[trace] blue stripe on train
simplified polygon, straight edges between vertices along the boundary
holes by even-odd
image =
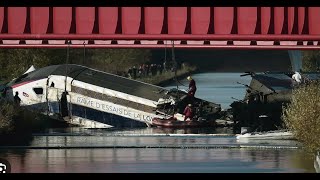
[[[110,125],[118,128],[129,127],[146,127],[146,124],[132,119],[117,115],[105,112],[100,111],[90,108],[74,104],[69,104],[72,113],[71,114],[82,118],[91,120]],[[48,105],[47,103],[37,103],[39,104],[34,104],[27,107],[29,108],[40,111],[46,111],[46,109]],[[50,112],[59,114],[60,112],[59,102],[50,102],[49,105]]]
[[[146,127],[146,125],[145,123],[134,120],[121,116],[105,112],[100,111],[86,107],[74,104],[73,103],[71,107],[72,111],[72,115],[96,121],[102,123],[110,125],[116,127]]]

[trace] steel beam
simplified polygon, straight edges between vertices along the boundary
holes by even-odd
[[[320,46],[316,45],[198,45],[178,44],[174,44],[175,48],[186,49],[197,49],[201,48],[208,49],[261,49],[288,50],[320,50]],[[96,44],[86,44],[85,48],[94,48],[92,49],[101,48],[136,48],[147,49],[168,48],[169,46],[170,45],[157,44],[157,45],[135,44],[104,44],[100,45]],[[71,45],[64,44],[60,45],[52,44],[53,45],[47,44],[0,44],[0,48],[16,48],[14,49],[23,48],[67,48],[68,46],[71,48],[84,48],[84,47],[84,45],[80,44],[69,44]]]
[[[203,34],[205,35],[179,34],[175,35],[169,34],[129,34],[131,35],[125,34],[0,34],[0,40],[196,40],[207,41],[211,40],[222,41],[320,41],[320,35],[290,35],[258,34],[247,35],[231,34]]]

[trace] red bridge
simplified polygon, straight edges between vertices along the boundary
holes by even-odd
[[[178,48],[233,48],[256,49],[319,49],[320,33],[320,7],[0,7],[0,48],[55,48],[64,47],[113,48],[164,48],[173,44]]]

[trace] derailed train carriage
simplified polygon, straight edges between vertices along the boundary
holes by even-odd
[[[13,101],[15,93],[18,92],[21,99],[21,106],[46,115],[54,119],[65,121],[71,124],[91,128],[128,127],[143,127],[152,125],[152,118],[162,118],[173,117],[178,114],[182,114],[183,109],[187,102],[185,101],[186,93],[179,90],[168,90],[162,87],[157,86],[89,68],[88,67],[72,64],[64,64],[45,67],[26,73],[6,84],[3,93],[6,99]],[[206,120],[214,120],[219,114],[221,110],[220,105],[215,103],[196,98],[194,104],[198,116]]]
[[[235,101],[230,105],[232,107],[233,119],[235,122],[235,131],[239,132],[241,127],[247,127],[253,130],[257,130],[264,131],[282,129],[284,125],[281,118],[282,114],[283,107],[290,103],[292,94],[292,90],[298,86],[306,84],[311,81],[320,79],[320,72],[311,72],[301,73],[302,77],[302,82],[299,84],[292,79],[293,72],[270,72],[258,73],[248,72],[240,76],[245,76],[249,75],[252,77],[251,81],[249,85],[243,84],[247,88],[246,93],[243,99]]]

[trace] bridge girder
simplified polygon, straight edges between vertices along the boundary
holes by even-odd
[[[67,47],[80,48],[166,48],[174,43],[175,48],[215,48],[256,49],[320,49],[320,31],[320,7],[0,7],[0,48],[63,48]]]

